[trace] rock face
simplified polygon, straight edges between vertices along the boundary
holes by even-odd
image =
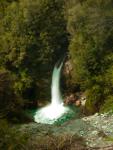
[[[86,117],[80,119],[72,120],[66,122],[59,126],[55,125],[47,125],[34,123],[23,125],[19,128],[20,132],[26,132],[30,134],[29,142],[28,146],[28,150],[30,149],[35,150],[45,150],[43,149],[52,150],[99,150],[113,150],[113,114],[109,113],[105,113],[107,114],[96,114],[92,116]]]
[[[70,60],[69,60],[65,62],[65,74],[68,75],[70,74],[72,70],[72,66]]]

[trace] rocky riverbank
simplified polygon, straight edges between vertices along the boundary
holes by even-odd
[[[35,123],[25,124],[19,127],[18,129],[20,132],[24,132],[29,134],[28,147],[29,149],[38,150],[46,150],[44,149],[51,150],[92,150],[96,149],[103,150],[113,150],[113,115],[112,113],[98,114],[96,113],[95,115],[86,117],[80,119],[76,119],[70,120],[66,122],[61,125],[48,125]]]

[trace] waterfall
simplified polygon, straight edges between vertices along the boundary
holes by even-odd
[[[63,102],[60,90],[60,77],[61,69],[63,64],[62,62],[58,68],[56,64],[53,71],[52,80],[51,91],[52,105],[58,105],[62,103],[63,103]]]
[[[57,61],[59,62],[55,65],[52,76],[51,94],[51,101],[50,105],[47,106],[38,110],[37,111],[34,117],[35,122],[42,123],[52,124],[53,123],[65,113],[69,111],[69,108],[63,106],[63,101],[60,90],[60,79],[61,69],[63,65],[63,61],[61,62],[62,61]]]

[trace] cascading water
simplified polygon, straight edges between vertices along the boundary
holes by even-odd
[[[54,67],[52,78],[51,94],[52,100],[52,105],[58,105],[62,103],[63,103],[63,102],[60,90],[60,74],[63,63],[61,63],[61,65],[59,67],[57,66]]]
[[[59,63],[56,64],[53,71],[52,80],[51,92],[51,96],[52,100],[51,99],[51,104],[43,108],[39,109],[36,113],[34,117],[35,122],[42,123],[52,124],[53,123],[65,113],[66,113],[70,110],[69,109],[68,107],[63,106],[63,101],[60,90],[60,77],[61,69],[63,65],[63,61],[59,66]]]

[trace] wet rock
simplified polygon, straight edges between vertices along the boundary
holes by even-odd
[[[55,142],[55,138],[56,139],[56,143],[52,143],[57,145],[58,139],[62,137],[64,141],[65,141],[63,146],[66,148],[67,146],[67,150],[75,150],[75,146],[78,146],[78,150],[92,150],[96,149],[101,150],[113,150],[113,114],[106,113],[104,114],[100,114],[96,113],[95,115],[82,118],[83,119],[76,119],[70,120],[58,126],[59,125],[49,125],[33,123],[29,124],[21,125],[19,129],[21,133],[22,132],[26,132],[30,134],[30,139],[34,139],[35,145],[36,147],[36,140],[37,138],[41,138],[46,141],[47,139],[48,141],[48,137]],[[69,144],[69,141],[71,141],[71,144]]]

